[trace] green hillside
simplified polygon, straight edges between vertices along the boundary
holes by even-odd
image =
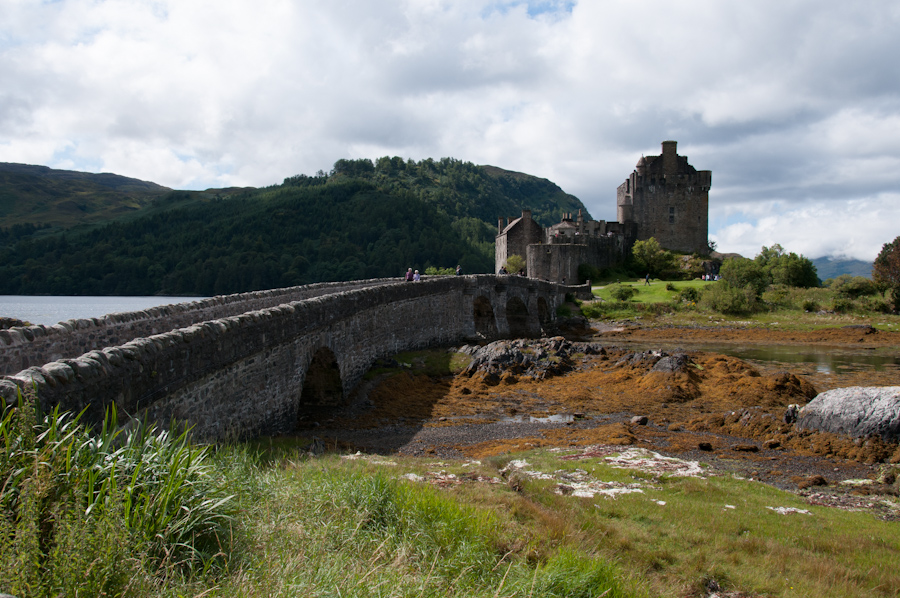
[[[498,216],[517,216],[523,208],[531,209],[536,219],[548,225],[564,213],[584,209],[579,200],[548,181],[491,167],[483,167],[452,159],[412,161],[384,157],[374,163],[368,160],[339,160],[330,174],[292,176],[279,185],[263,188],[213,192],[169,191],[151,200],[127,217],[62,232],[44,231],[29,223],[17,223],[15,229],[0,218],[0,294],[213,295],[326,281],[399,276],[408,268],[453,267],[460,263],[465,273],[490,272],[493,267],[493,244]]]
[[[170,192],[169,188],[152,183],[108,173],[96,174],[52,169],[42,166],[8,163],[0,163],[0,226],[7,228],[17,225],[37,225],[55,228],[70,228],[78,225],[110,221],[127,214],[139,211],[157,198]]]

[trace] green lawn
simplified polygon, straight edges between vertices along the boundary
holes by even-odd
[[[699,291],[706,286],[714,283],[698,280],[669,282],[652,278],[648,286],[643,279],[633,280],[624,280],[619,284],[631,286],[639,292],[632,298],[630,302],[641,303],[654,303],[671,302],[682,288],[695,288]],[[597,297],[608,301],[613,300],[610,296],[609,288],[617,283],[608,284],[601,286],[592,286],[592,293]],[[673,286],[675,290],[667,290],[666,286]]]

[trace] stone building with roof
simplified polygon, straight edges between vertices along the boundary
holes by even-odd
[[[581,212],[575,218],[566,213],[560,223],[544,228],[534,221],[529,210],[523,210],[521,218],[500,220],[495,245],[495,272],[499,272],[511,255],[519,255],[525,259],[528,277],[561,282],[577,282],[579,266],[585,263],[599,270],[623,264],[635,241],[654,237],[663,248],[683,253],[708,254],[708,193],[711,181],[711,171],[698,171],[688,163],[687,157],[677,155],[675,141],[663,141],[660,156],[642,156],[633,172],[617,190],[617,222],[585,220]]]

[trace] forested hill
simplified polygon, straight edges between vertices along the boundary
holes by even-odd
[[[109,221],[140,210],[162,195],[171,192],[169,188],[149,182],[107,173],[97,174],[53,169],[41,166],[0,162],[0,226],[9,228],[15,225],[67,228],[77,225]]]
[[[19,224],[15,231],[0,218],[0,294],[213,295],[326,281],[399,276],[408,268],[453,267],[460,263],[465,273],[491,272],[498,216],[518,216],[524,207],[545,225],[559,220],[563,213],[585,210],[580,201],[547,180],[451,159],[414,161],[395,158],[375,160],[339,160],[330,173],[291,176],[278,186],[217,192],[167,191],[128,217],[87,229],[83,227],[56,233]]]

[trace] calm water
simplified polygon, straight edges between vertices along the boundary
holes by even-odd
[[[618,344],[642,350],[661,349],[672,352],[680,348],[700,350],[733,356],[749,362],[770,363],[782,363],[786,365],[803,365],[819,373],[841,373],[862,367],[874,371],[900,371],[900,357],[891,349],[852,350],[843,348],[815,345],[747,345],[743,346],[737,343],[662,343],[651,346],[644,343],[633,343],[623,342]]]
[[[171,297],[155,296],[133,297],[98,297],[85,296],[71,297],[49,296],[10,296],[0,295],[0,316],[15,318],[35,324],[53,325],[71,319],[99,317],[107,314],[142,310],[157,306],[194,301],[201,299],[197,297]]]

